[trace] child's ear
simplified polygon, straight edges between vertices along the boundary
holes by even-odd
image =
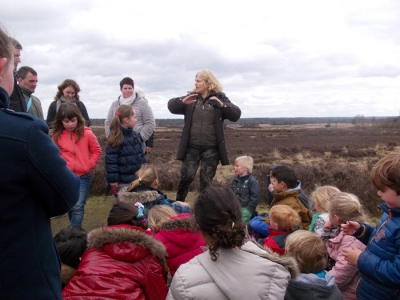
[[[153,188],[157,188],[159,185],[158,179],[157,179],[155,180],[154,180],[151,186]]]

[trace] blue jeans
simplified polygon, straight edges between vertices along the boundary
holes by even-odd
[[[91,173],[89,173],[79,177],[80,179],[80,188],[79,199],[75,205],[68,211],[68,216],[71,223],[71,227],[74,227],[80,229],[82,228],[82,223],[84,215],[84,207],[86,203],[90,187],[91,177]]]

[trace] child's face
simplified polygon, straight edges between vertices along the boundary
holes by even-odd
[[[389,208],[400,208],[400,195],[397,195],[396,191],[390,188],[386,187],[384,191],[378,191],[378,196],[380,196],[383,201],[387,204]]]
[[[271,176],[270,177],[271,183],[275,192],[283,192],[287,189],[285,189],[285,185],[283,181],[279,182],[278,181],[275,177]]]
[[[234,171],[236,176],[244,176],[248,174],[248,169],[244,167],[241,166],[240,162],[236,161],[235,160]]]
[[[134,112],[133,115],[129,118],[124,118],[123,121],[124,119],[124,123],[123,126],[124,124],[127,128],[131,128],[133,129],[137,121],[136,116],[136,115]]]
[[[65,129],[70,132],[76,131],[75,130],[77,126],[78,122],[76,117],[72,117],[74,118],[68,119],[66,118],[62,121],[64,129]]]

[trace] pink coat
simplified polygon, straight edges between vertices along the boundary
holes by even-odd
[[[358,274],[357,266],[351,265],[345,260],[343,253],[343,249],[353,246],[363,251],[367,247],[353,236],[345,235],[341,231],[338,236],[327,241],[326,244],[329,256],[336,261],[335,265],[330,272],[335,278],[336,283],[343,295],[343,299],[352,299],[356,300],[356,286]]]
[[[181,264],[183,264],[187,262],[197,255],[203,253],[204,251],[201,247],[207,245],[202,238],[200,233],[196,228],[194,220],[189,214],[184,213],[170,218],[171,219],[160,224],[160,228],[155,232],[154,237],[165,245],[167,252],[167,264],[170,270],[171,276],[173,276]]]

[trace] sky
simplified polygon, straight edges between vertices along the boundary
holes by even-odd
[[[214,72],[229,99],[242,109],[242,118],[265,117],[353,117],[357,115],[372,116],[399,116],[400,110],[400,1],[342,0],[235,1],[215,0],[211,1],[151,0],[144,1],[128,0],[34,0],[2,0],[0,6],[0,22],[10,35],[18,40],[23,46],[20,66],[32,66],[38,73],[39,82],[35,94],[41,101],[45,116],[61,82],[68,78],[76,80],[81,88],[80,99],[86,105],[90,118],[105,118],[111,104],[120,94],[119,81],[129,75],[144,92],[156,119],[181,117],[169,112],[167,106],[168,99],[184,95],[193,88],[196,73],[204,68]]]

